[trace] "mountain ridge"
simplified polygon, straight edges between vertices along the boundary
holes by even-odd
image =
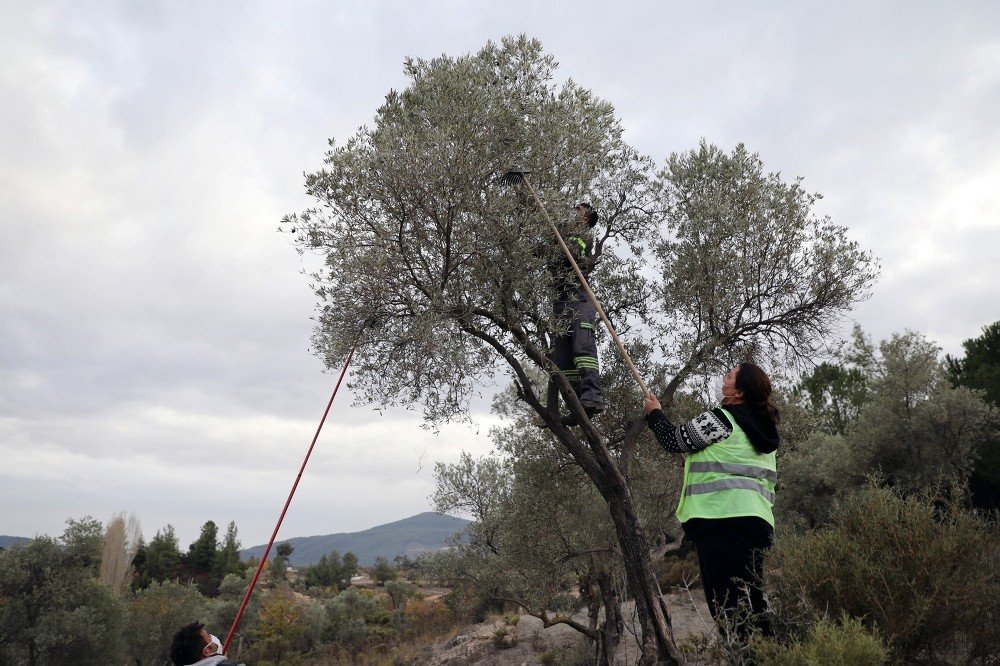
[[[413,516],[373,527],[362,531],[279,539],[274,544],[289,543],[294,549],[289,559],[292,565],[300,566],[312,564],[335,549],[342,555],[348,551],[355,553],[361,566],[371,566],[379,555],[389,560],[400,555],[414,557],[422,553],[438,551],[448,547],[445,541],[471,522],[461,518],[433,512],[424,512]],[[241,558],[260,557],[266,545],[261,544],[240,551]],[[273,559],[275,551],[273,547],[268,559]]]
[[[32,540],[32,538],[6,535],[0,535],[0,548],[7,549],[13,546],[26,544]]]

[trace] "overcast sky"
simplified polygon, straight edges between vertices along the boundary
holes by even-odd
[[[388,89],[404,87],[403,58],[466,54],[509,33],[536,36],[561,64],[558,77],[574,79],[615,104],[631,143],[660,162],[671,152],[693,148],[702,137],[729,150],[739,141],[761,154],[766,165],[825,195],[820,207],[881,259],[884,273],[872,297],[852,317],[877,339],[907,328],[922,332],[952,353],[1000,315],[1000,3],[992,2],[439,2],[0,2],[0,488],[0,535],[60,534],[68,517],[108,518],[117,510],[137,513],[147,538],[172,522],[185,549],[206,520],[237,523],[244,546],[266,542],[335,380],[308,351],[315,300],[302,271],[312,268],[275,229],[282,215],[311,205],[303,192],[303,172],[320,168],[328,138],[344,139],[372,118]],[[463,448],[483,453],[491,416],[477,413],[480,430],[450,426],[436,436],[422,430],[413,412],[377,413],[340,396],[281,531],[284,537],[359,530],[428,510],[434,461],[454,461]]]

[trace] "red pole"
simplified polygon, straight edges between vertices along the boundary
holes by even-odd
[[[235,633],[253,591],[262,572],[263,568],[289,506],[331,407],[352,358],[354,351],[353,347],[344,362],[342,370],[299,471],[293,484],[266,548],[261,557],[256,570],[236,616],[222,647],[222,653],[225,654]]]

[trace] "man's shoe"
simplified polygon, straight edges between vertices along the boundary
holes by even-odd
[[[559,419],[561,424],[567,427],[572,427],[578,425],[575,417],[571,414],[566,414],[559,417]],[[544,421],[537,421],[533,424],[540,429],[546,429],[550,426]]]
[[[560,416],[560,422],[565,426],[570,427],[578,425],[576,418],[572,413]]]

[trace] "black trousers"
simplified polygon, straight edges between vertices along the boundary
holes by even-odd
[[[773,527],[766,521],[756,516],[718,519],[692,519],[684,523],[685,532],[694,544],[698,555],[702,582],[708,606],[717,624],[735,628],[737,635],[745,640],[754,629],[768,636],[773,633],[767,614],[767,605],[763,595],[763,556],[773,543]]]
[[[596,340],[594,329],[597,317],[596,310],[581,288],[561,293],[554,303],[554,315],[569,330],[555,337],[553,359],[570,381],[583,406],[600,410],[604,408],[604,400],[601,387]]]

